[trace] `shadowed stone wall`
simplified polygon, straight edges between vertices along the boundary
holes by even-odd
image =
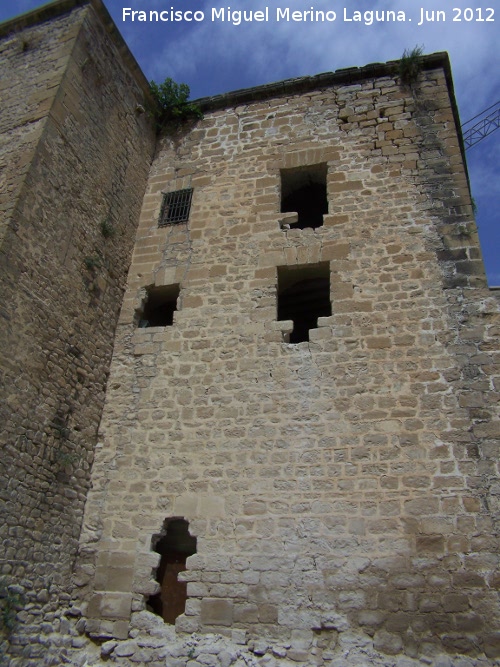
[[[496,525],[498,493],[495,447],[498,435],[498,302],[487,289],[464,167],[447,57],[442,53],[424,59],[424,69],[411,89],[401,88],[391,64],[289,82],[205,101],[205,118],[193,127],[161,139],[149,181],[115,343],[115,353],[83,527],[77,583],[86,602],[87,632],[99,639],[126,639],[131,612],[144,613],[146,598],[159,588],[154,575],[160,556],[152,550],[152,540],[168,518],[184,518],[197,541],[197,553],[187,559],[188,598],[185,613],[176,620],[179,632],[210,632],[279,644],[272,658],[312,664],[335,664],[347,642],[393,655],[421,658],[442,653],[499,656]],[[308,342],[286,343],[292,323],[277,321],[277,267],[303,267],[328,264],[332,315],[320,319]],[[328,215],[317,229],[288,229],[294,217],[280,212],[280,170],[327,163]],[[172,327],[137,328],[148,289],[178,285],[180,293]],[[158,227],[163,191],[194,188],[189,222]]]
[[[12,599],[20,600],[17,622],[10,636],[11,664],[40,665],[52,635],[68,627],[62,610],[70,598],[70,579],[76,551],[113,345],[113,338],[154,144],[154,136],[149,119],[135,110],[138,103],[143,104],[148,86],[120,38],[108,25],[109,18],[98,2],[63,1],[0,26],[2,104],[0,146],[2,212],[0,265],[1,335],[0,417],[2,425],[0,466],[3,512],[0,533],[1,574]]]
[[[0,182],[1,238],[5,235],[24,180],[32,162],[34,153],[68,62],[76,34],[80,27],[82,14],[85,10],[81,9],[63,17],[53,18],[50,36],[44,25],[27,25],[24,30],[16,24],[2,24],[0,52],[2,67],[0,84],[2,95],[2,113],[0,119],[0,161],[3,176]]]

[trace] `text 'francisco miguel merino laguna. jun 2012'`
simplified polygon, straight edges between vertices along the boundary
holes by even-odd
[[[299,10],[288,7],[265,7],[255,10],[233,10],[230,6],[219,8],[212,7],[209,11],[170,8],[163,10],[139,10],[126,7],[122,8],[122,22],[200,22],[207,21],[225,23],[235,26],[250,22],[316,22],[358,24],[368,26],[383,22],[413,23],[418,26],[428,23],[438,23],[452,22],[457,23],[486,22],[490,23],[495,21],[495,9],[490,7],[460,8],[449,8],[445,10],[417,8],[411,13],[401,10],[373,10],[359,11],[346,8],[317,10],[312,6],[306,10]]]

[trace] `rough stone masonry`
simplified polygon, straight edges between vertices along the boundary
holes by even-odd
[[[53,26],[75,26],[71,54],[61,67],[87,76],[84,87],[63,74],[49,112],[62,100],[66,116],[33,139],[34,157],[28,159],[29,184],[16,185],[16,217],[6,220],[8,237],[39,260],[14,276],[7,349],[13,349],[16,317],[40,308],[45,324],[38,366],[31,368],[33,332],[26,324],[16,381],[9,382],[11,410],[33,395],[16,437],[7,432],[8,553],[4,568],[6,600],[22,595],[8,650],[12,665],[69,664],[180,665],[431,665],[468,667],[499,664],[498,555],[498,297],[487,288],[474,219],[447,54],[425,56],[417,80],[403,86],[396,62],[287,81],[200,101],[205,118],[160,133],[153,162],[151,122],[136,110],[146,104],[147,88],[99,2],[65,1],[21,29],[40,35],[41,54],[55,49]],[[75,191],[80,212],[63,261],[49,258],[61,221],[72,215]],[[52,553],[46,531],[60,522],[69,529],[52,563],[64,563],[62,580],[40,565]],[[116,181],[94,198],[85,177],[98,164],[115,164]],[[78,129],[89,134],[75,151],[75,165],[68,171],[62,137]],[[109,110],[104,108],[102,67],[120,69]],[[85,365],[86,390],[67,385],[67,366]],[[121,302],[120,288],[137,224],[137,233],[118,325],[111,316]],[[66,297],[39,285],[43,272],[56,277]],[[22,499],[38,493],[51,500],[39,513]],[[103,388],[112,343],[113,355],[102,409]],[[36,169],[45,154],[54,156],[49,169]],[[79,113],[79,96],[85,94],[88,116]],[[44,367],[56,383],[39,382]],[[71,340],[59,342],[58,332],[67,327]],[[74,336],[78,362],[68,356]],[[107,237],[108,223],[124,232]],[[106,138],[91,144],[97,127]],[[78,552],[75,545],[86,498]],[[89,422],[73,417],[90,409]],[[134,181],[133,159],[143,177]],[[107,328],[94,329],[106,314]],[[90,267],[88,257],[107,261]],[[47,215],[57,205],[62,216]],[[34,232],[44,220],[44,235]],[[114,109],[115,121],[103,120]]]
[[[113,339],[155,139],[149,119],[135,111],[138,103],[142,103],[149,87],[119,37],[96,3],[63,1],[51,5],[0,26],[0,216],[0,371],[1,458],[0,465],[2,512],[0,527],[2,641],[8,634],[12,664],[40,664],[50,636],[67,626],[62,611],[70,600],[72,568],[74,564],[113,345]]]

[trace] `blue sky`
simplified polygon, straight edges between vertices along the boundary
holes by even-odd
[[[405,50],[420,44],[426,53],[445,50],[450,54],[457,100],[462,123],[500,100],[500,3],[496,0],[421,0],[420,4],[411,0],[236,0],[225,2],[217,0],[104,0],[109,11],[148,79],[162,81],[167,77],[189,84],[193,98],[216,94],[284,79],[399,58]],[[477,207],[477,221],[490,286],[500,284],[500,129],[466,152],[473,194]],[[198,22],[123,22],[123,9],[169,11],[172,6],[177,11],[204,11],[205,20]],[[313,9],[336,12],[338,18],[333,22],[275,22],[276,7],[290,7],[290,11]],[[267,6],[270,13],[270,21],[234,23],[211,20],[211,8],[261,11]],[[365,23],[344,20],[344,6],[347,18],[354,18],[354,10],[403,11],[410,21]],[[40,6],[39,0],[1,0],[0,21]],[[420,9],[441,13],[440,20],[419,25]]]

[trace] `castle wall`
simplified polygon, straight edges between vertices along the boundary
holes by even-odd
[[[428,58],[418,84],[404,90],[389,66],[374,75],[337,74],[312,86],[298,82],[252,100],[214,104],[194,127],[163,137],[151,172],[115,343],[115,351],[83,528],[77,581],[86,600],[87,631],[99,638],[127,638],[131,612],[139,612],[159,586],[154,579],[160,556],[151,547],[168,518],[184,518],[197,541],[197,553],[187,559],[187,604],[175,627],[180,631],[213,631],[235,637],[263,638],[282,647],[273,655],[308,664],[328,664],[343,638],[357,636],[380,652],[417,657],[441,652],[499,656],[495,524],[498,508],[495,444],[498,434],[498,303],[487,290],[453,110],[447,60],[443,55]],[[320,319],[308,342],[289,344],[290,322],[277,321],[278,267],[327,266],[332,314]],[[280,213],[280,170],[327,163],[328,215],[317,229],[286,229],[291,214]],[[138,328],[148,288],[177,285],[181,288],[172,326]],[[190,221],[158,227],[163,192],[193,187]]]
[[[2,26],[3,87],[9,86],[0,142],[0,160],[7,166],[1,192],[8,197],[2,232],[0,286],[2,301],[0,406],[2,427],[1,486],[4,511],[0,528],[3,583],[18,606],[17,622],[10,632],[10,664],[40,664],[52,634],[68,627],[63,608],[69,598],[71,574],[76,552],[113,344],[113,338],[155,140],[149,119],[135,110],[138,103],[143,104],[147,83],[127,66],[122,43],[108,32],[97,3],[61,2],[44,9]]]
[[[2,214],[0,226],[0,240],[6,232],[23,183],[32,161],[34,153],[69,59],[74,40],[80,26],[83,9],[52,21],[50,34],[44,25],[37,24],[28,26],[23,30],[2,26],[0,48],[2,67],[0,74],[0,90],[2,94],[2,113],[0,119],[0,165],[2,176],[0,183],[0,210]]]

